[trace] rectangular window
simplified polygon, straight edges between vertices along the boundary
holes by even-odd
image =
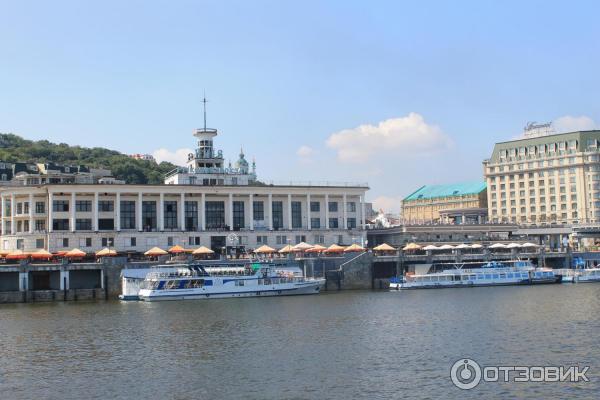
[[[24,202],[23,205],[23,212],[26,214],[30,213],[29,212],[29,202]]]
[[[44,231],[45,231],[46,227],[45,224],[45,220],[36,220],[35,223],[35,230],[39,232]]]
[[[347,208],[348,212],[356,212],[356,203],[354,202],[348,202],[347,204]]]
[[[301,202],[299,201],[292,201],[291,203],[292,215],[292,228],[302,228],[302,219]]]
[[[164,230],[170,230],[177,229],[177,201],[164,201]]]
[[[110,212],[114,211],[114,201],[110,200],[102,200],[98,202],[98,211],[101,212]]]
[[[310,211],[313,212],[320,212],[320,202],[316,201],[311,201],[310,206]]]
[[[253,204],[253,220],[256,221],[264,221],[264,202],[262,201],[254,201]]]
[[[101,246],[104,247],[114,247],[114,238],[112,237],[105,237],[101,239]]]
[[[315,235],[314,238],[314,243],[317,244],[324,244],[325,240],[324,239],[324,235]]]
[[[192,236],[188,237],[188,243],[190,246],[197,245],[195,246],[200,245],[200,237],[198,236]]]
[[[348,218],[347,221],[347,225],[348,229],[355,229],[356,227],[356,218]]]
[[[135,247],[137,246],[137,242],[136,237],[131,237],[130,240],[130,247]]]
[[[306,242],[306,236],[304,235],[296,235],[295,238],[295,244],[298,244],[302,242]]]
[[[45,203],[43,202],[36,202],[35,205],[35,211],[37,214],[41,214],[45,213]]]
[[[311,228],[314,229],[320,229],[320,218],[311,218]]]
[[[69,247],[69,238],[63,238],[62,241],[62,247],[67,248]]]
[[[90,219],[76,219],[76,230],[78,231],[89,230],[87,231],[92,230],[92,220]]]
[[[53,222],[53,230],[58,231],[68,231],[69,229],[69,219],[54,219]]]
[[[92,210],[92,201],[90,200],[77,200],[76,203],[76,211],[79,212],[91,212]]]
[[[273,228],[276,229],[282,229],[283,227],[283,202],[281,201],[273,201],[272,204],[272,218]]]
[[[171,236],[170,235],[167,239],[167,242],[168,246],[173,246],[174,244],[174,238]]]
[[[245,223],[244,202],[242,201],[233,201],[233,229],[235,230],[239,230],[245,228]]]
[[[37,239],[36,240],[36,249],[41,249],[45,248],[45,240],[43,238],[39,238]]]
[[[276,244],[279,245],[286,245],[287,243],[287,236],[283,235],[280,235],[276,236]]]
[[[225,207],[223,201],[206,201],[205,203],[206,225],[206,229],[211,230],[219,230],[225,228]]]
[[[98,219],[98,230],[114,230],[114,219],[112,218],[102,218]]]
[[[135,201],[129,201],[120,201],[120,229],[136,229],[136,212]]]
[[[266,236],[259,236],[261,235],[257,236],[257,245],[264,245],[268,244],[268,237]]]
[[[69,210],[69,202],[66,200],[54,200],[53,203],[53,211],[56,212],[68,212]]]
[[[184,208],[185,206],[185,231],[198,231],[198,201],[185,201]]]
[[[142,201],[142,217],[143,227],[144,231],[155,231],[157,228],[157,212],[156,201]]]
[[[338,218],[329,218],[329,228],[332,229],[337,229],[339,227],[338,224]]]
[[[329,202],[328,208],[329,212],[337,212],[338,210],[338,203],[336,202]]]

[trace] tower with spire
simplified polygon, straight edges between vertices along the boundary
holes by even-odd
[[[179,168],[167,174],[165,181],[166,184],[185,184],[211,186],[222,185],[249,185],[256,181],[256,166],[253,160],[251,171],[242,148],[240,148],[239,158],[232,167],[231,161],[227,167],[225,167],[223,152],[214,148],[214,140],[218,134],[217,129],[207,128],[207,112],[206,108],[207,102],[205,95],[202,101],[203,105],[203,119],[204,123],[203,128],[196,129],[193,135],[197,140],[197,147],[194,152],[188,154],[187,163],[186,168]]]

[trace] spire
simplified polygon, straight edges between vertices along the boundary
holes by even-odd
[[[206,119],[207,121],[206,111],[206,107],[207,99],[206,101],[205,91],[204,93],[203,101],[203,105],[204,123],[204,131],[206,131],[207,126]]]
[[[244,156],[244,154],[243,147],[240,147],[240,158],[243,158]]]

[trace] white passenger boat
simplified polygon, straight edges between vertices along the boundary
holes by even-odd
[[[452,264],[453,268],[432,273],[412,275],[407,275],[399,279],[390,281],[390,289],[396,290],[405,289],[417,289],[465,287],[490,286],[559,283],[563,276],[555,274],[552,269],[544,268],[537,268],[529,261],[524,261],[490,262],[483,264]],[[465,268],[465,266],[476,266],[473,268]]]
[[[296,276],[292,273],[276,270],[274,266],[262,263],[256,263],[240,268],[225,267],[217,268],[191,264],[179,267],[172,271],[151,272],[146,275],[138,294],[139,299],[146,301],[201,299],[240,297],[254,297],[317,294],[324,283],[325,279],[315,279]]]
[[[562,283],[587,283],[600,282],[600,268],[594,268],[574,269],[563,269],[559,271],[563,276]]]

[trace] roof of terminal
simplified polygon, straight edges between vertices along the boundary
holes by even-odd
[[[423,186],[405,198],[405,201],[424,199],[438,198],[442,197],[459,196],[473,194],[478,194],[486,189],[486,183],[482,181],[471,181],[469,182],[465,182],[452,184],[438,185],[427,185]]]

